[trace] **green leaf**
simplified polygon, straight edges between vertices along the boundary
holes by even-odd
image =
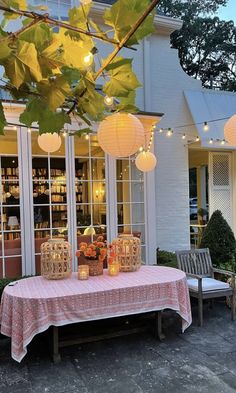
[[[117,0],[110,8],[105,11],[104,16],[105,23],[110,26],[114,29],[114,38],[119,41],[121,41],[145,11],[148,6],[149,6],[150,2],[149,0],[131,0]],[[139,28],[133,35],[128,42],[129,45],[137,44],[139,40],[143,38],[154,31],[153,21],[155,14],[154,10],[144,21]]]
[[[6,59],[9,58],[12,52],[12,50],[9,46],[10,41],[8,37],[4,38],[6,39],[1,39],[0,48],[0,64],[3,64]]]
[[[4,128],[7,124],[7,123],[4,112],[3,106],[1,100],[0,103],[0,135],[4,135]]]
[[[113,68],[108,71],[109,75],[111,78],[103,87],[103,92],[111,97],[127,97],[130,91],[134,90],[141,85],[136,76],[132,70],[132,60],[128,59],[124,60],[122,57],[118,57],[112,62]]]
[[[34,44],[32,43],[27,42],[23,41],[19,41],[18,54],[17,52],[16,58],[23,63],[27,67],[35,81],[39,81],[42,80],[42,75],[40,66],[38,61],[37,52]]]
[[[95,90],[91,91],[87,90],[83,97],[78,100],[79,102],[79,106],[82,110],[84,112],[93,120],[98,121],[103,117],[104,107],[105,107],[103,97],[98,93]]]
[[[34,98],[28,102],[24,111],[20,116],[20,121],[24,124],[29,127],[31,126],[33,122],[37,122],[39,126],[39,133],[48,132],[60,132],[63,128],[65,123],[71,124],[71,121],[69,115],[63,111],[59,112],[54,112],[48,109],[47,102],[37,98]]]
[[[53,111],[60,107],[64,102],[66,97],[68,97],[71,93],[70,87],[64,76],[59,75],[54,77],[56,78],[48,80],[47,79],[43,80],[37,85],[39,93],[47,100],[48,105],[49,109]]]
[[[13,85],[17,88],[19,88],[26,78],[27,72],[26,68],[22,62],[14,56],[13,57],[6,61],[5,64],[5,72],[8,77]]]
[[[78,69],[66,67],[62,67],[61,71],[64,77],[68,82],[70,84],[74,84],[74,83],[79,81],[80,77],[80,71]]]
[[[47,24],[43,23],[40,23],[28,29],[19,35],[19,39],[30,43],[34,44],[37,50],[41,50],[47,47],[50,43],[52,39],[52,33],[50,28]],[[28,19],[27,19],[28,23],[33,21]]]
[[[91,3],[86,5],[78,7],[74,7],[70,9],[68,14],[69,18],[69,24],[78,28],[80,28],[86,31],[87,31],[87,21],[88,15],[90,11],[91,7]],[[83,35],[81,35],[81,39]]]
[[[122,97],[120,98],[120,102],[116,107],[117,110],[119,111],[131,113],[135,113],[139,112],[139,110],[137,106],[135,104],[136,95],[135,91],[130,91],[127,97]]]

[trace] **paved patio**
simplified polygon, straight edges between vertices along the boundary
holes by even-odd
[[[172,313],[167,313],[164,319],[164,326],[166,338],[164,343],[157,342],[149,332],[66,348],[62,350],[62,362],[56,366],[52,363],[48,352],[47,335],[40,335],[30,344],[26,358],[19,364],[12,360],[10,356],[10,343],[8,339],[0,339],[0,392],[9,393],[95,393],[170,393],[174,392],[231,393],[236,392],[236,346],[234,342],[236,335],[236,323],[231,322],[229,311],[223,302],[216,304],[213,310],[205,306],[205,324],[203,328],[198,328],[195,322],[183,335],[179,334],[180,320]]]

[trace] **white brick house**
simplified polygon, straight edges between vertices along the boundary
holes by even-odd
[[[189,151],[189,145],[176,132],[170,139],[162,134],[156,134],[154,149],[158,159],[156,170],[143,177],[135,170],[131,159],[117,161],[101,153],[94,138],[89,141],[66,140],[60,152],[52,157],[45,156],[38,149],[35,135],[27,133],[27,129],[18,127],[17,133],[10,128],[6,137],[0,137],[0,163],[2,176],[0,180],[3,197],[0,202],[1,214],[1,235],[0,276],[19,274],[33,274],[39,271],[39,248],[40,240],[53,234],[54,230],[66,230],[75,252],[85,227],[91,226],[98,230],[104,228],[109,241],[120,231],[127,228],[141,235],[143,246],[143,258],[147,264],[155,264],[155,254],[157,246],[163,250],[189,249],[190,245],[189,194]],[[170,34],[175,30],[181,28],[182,22],[162,15],[156,15],[155,20],[156,33],[142,42],[137,52],[123,51],[126,57],[134,57],[134,68],[143,86],[138,92],[137,105],[143,112],[162,113],[161,127],[176,127],[180,125],[196,123],[195,114],[191,104],[191,96],[194,92],[204,94],[200,81],[195,80],[186,75],[179,64],[178,52],[170,47]],[[221,191],[225,192],[226,199],[217,198],[218,188],[211,187],[211,199],[222,205],[233,206],[233,192],[235,187],[233,180],[233,169],[236,165],[235,153],[228,152],[229,166],[232,170],[229,174],[231,187]],[[5,110],[9,123],[17,123],[23,105],[5,102]],[[10,176],[14,176],[15,187],[19,191],[14,205],[5,205],[10,193],[14,197],[14,187],[10,185]],[[208,148],[195,143],[192,147],[204,152],[202,161],[198,166],[208,164]],[[93,11],[99,23],[105,4],[94,3]],[[19,225],[14,230],[8,226],[10,216],[17,217]],[[201,134],[201,130],[193,126],[186,129],[188,135]],[[46,219],[35,222],[40,207]],[[98,44],[100,55],[107,53],[107,46]],[[61,9],[62,14],[72,4],[65,0]],[[217,113],[206,113],[201,121],[210,120],[209,115],[214,117]],[[229,220],[235,229],[235,213],[230,214]],[[41,195],[45,196],[44,203],[35,200]],[[92,177],[84,179],[86,169]],[[230,101],[235,100],[235,94],[230,94]],[[60,189],[52,192],[54,186]],[[210,154],[210,163],[214,157]],[[227,115],[232,114],[233,107]],[[77,262],[74,258],[74,269]],[[223,95],[218,93],[222,100]],[[53,6],[53,2],[47,1]]]

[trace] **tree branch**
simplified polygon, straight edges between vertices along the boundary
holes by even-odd
[[[10,33],[7,38],[12,38],[16,37],[33,26],[39,23],[40,21],[41,23],[41,19],[34,19],[32,22],[25,26],[24,26],[20,29],[15,32]],[[0,42],[6,39],[6,37],[4,37],[0,39]]]
[[[152,2],[151,3],[143,14],[137,21],[126,35],[120,42],[112,53],[111,53],[103,64],[97,72],[94,77],[94,81],[102,74],[105,69],[112,61],[123,47],[125,46],[128,41],[140,26],[146,18],[152,11],[157,5],[160,1],[161,0],[152,0]]]
[[[20,16],[24,16],[35,20],[36,19],[45,23],[55,26],[59,27],[76,32],[82,34],[92,37],[96,39],[104,41],[118,46],[119,42],[113,39],[107,38],[103,36],[99,36],[100,33],[90,32],[84,30],[80,28],[75,27],[63,22],[54,19],[50,17],[46,14],[42,15],[34,12],[28,11],[17,10],[0,5],[0,10],[10,13],[15,14]]]

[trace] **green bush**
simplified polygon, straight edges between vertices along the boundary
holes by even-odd
[[[212,215],[202,236],[200,244],[200,248],[209,248],[213,265],[220,267],[224,267],[229,264],[233,267],[235,263],[236,241],[233,232],[229,225],[222,215],[221,211],[216,210]]]
[[[157,249],[156,256],[157,261],[157,265],[169,266],[170,267],[177,268],[177,261],[175,253],[162,250]]]

